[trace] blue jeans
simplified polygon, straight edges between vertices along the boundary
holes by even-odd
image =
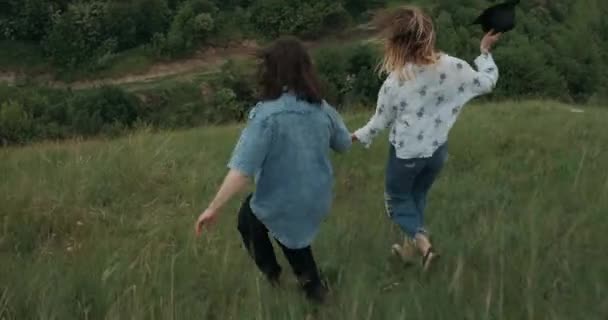
[[[386,169],[385,191],[386,209],[389,216],[410,238],[414,238],[418,233],[427,234],[424,225],[424,214],[427,195],[447,159],[447,144],[444,144],[436,150],[432,157],[428,158],[400,159],[396,157],[395,149],[391,144],[390,149],[388,163]]]

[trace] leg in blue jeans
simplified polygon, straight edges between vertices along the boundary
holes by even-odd
[[[414,187],[413,191],[416,204],[421,216],[422,221],[424,222],[424,215],[426,207],[426,201],[429,191],[439,175],[447,159],[447,145],[443,145],[438,149],[431,158],[426,161],[426,165],[420,174],[419,174],[414,182]]]
[[[386,188],[385,192],[387,212],[391,218],[410,238],[414,238],[418,233],[426,233],[424,226],[424,212],[426,205],[426,198],[427,194],[441,170],[447,154],[447,146],[440,147],[431,158],[405,159],[400,159],[396,157],[394,146],[390,145],[389,158],[386,170]]]
[[[398,159],[395,154],[394,146],[390,146],[388,163],[386,169],[385,193],[387,213],[390,217],[409,237],[413,238],[420,230],[423,226],[422,215],[418,208],[414,194],[414,187],[416,179],[422,171],[424,167],[424,159]]]

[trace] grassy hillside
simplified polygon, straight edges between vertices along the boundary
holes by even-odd
[[[389,256],[390,245],[401,237],[385,216],[382,199],[386,138],[379,139],[369,151],[357,146],[348,155],[336,157],[337,186],[334,209],[314,245],[320,264],[333,289],[332,303],[318,311],[317,319],[606,319],[608,313],[608,259],[605,247],[608,224],[608,138],[605,127],[608,111],[590,108],[583,113],[572,113],[567,105],[533,102],[470,106],[451,135],[449,163],[432,193],[428,215],[430,230],[444,256],[433,275],[422,277],[417,266],[408,268]],[[235,201],[214,229],[198,241],[193,236],[193,221],[224,176],[225,166],[239,131],[235,126],[160,134],[139,133],[120,140],[61,143],[0,150],[0,319],[303,319],[313,311],[289,282],[279,291],[270,290],[245,253],[236,230]],[[351,130],[365,121],[367,114],[348,117]]]

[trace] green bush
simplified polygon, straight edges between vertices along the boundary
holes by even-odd
[[[216,29],[212,40],[219,42],[231,40],[238,40],[246,38],[254,38],[257,36],[251,23],[251,18],[249,10],[247,10],[241,7],[237,7],[229,11],[220,11],[217,16],[215,25]]]
[[[3,44],[1,49],[10,53],[0,54],[0,64],[10,70],[32,69],[48,71],[47,62],[52,63],[59,75],[99,75],[104,68],[120,70],[115,62],[121,53],[136,47],[153,48],[159,58],[174,58],[191,53],[202,45],[216,45],[238,40],[261,37],[271,39],[280,35],[289,34],[308,39],[320,37],[327,33],[337,31],[349,24],[366,22],[371,9],[384,6],[388,1],[380,0],[129,0],[2,0],[0,4],[0,39],[22,44],[18,46]],[[605,75],[608,68],[608,19],[604,19],[608,11],[608,2],[598,0],[523,1],[517,6],[518,21],[516,29],[503,36],[495,52],[501,68],[501,79],[494,97],[521,96],[558,97],[583,103],[604,95],[606,84]],[[448,53],[471,60],[478,53],[479,41],[482,35],[479,26],[469,26],[475,17],[493,1],[483,0],[435,0],[417,3],[429,9],[437,27],[439,48]],[[367,99],[377,84],[376,77],[371,76],[375,67],[364,62],[358,70],[350,70],[338,76],[325,73],[323,80],[328,88],[328,95],[342,101],[358,98],[351,93],[365,92],[359,96]],[[27,55],[27,51],[35,51],[42,46],[47,56]],[[27,48],[21,60],[14,49],[21,47]],[[332,81],[345,75],[347,79],[337,83]],[[129,72],[128,68],[115,73]]]
[[[351,87],[350,88],[348,73],[348,60],[345,56],[348,51],[335,48],[327,48],[319,51],[314,55],[315,65],[327,100],[332,104],[336,105],[342,102],[344,97]]]
[[[108,34],[111,34],[117,40],[118,50],[127,50],[138,46],[144,43],[149,43],[155,33],[164,32],[168,27],[170,20],[170,12],[165,0],[133,0],[131,1],[112,1],[108,3],[107,11],[104,17],[104,21]]]
[[[347,70],[352,80],[352,92],[349,103],[358,103],[375,104],[378,91],[379,91],[384,79],[378,74],[377,69],[382,54],[374,47],[370,45],[358,45],[350,53],[348,69]]]
[[[170,129],[188,127],[205,123],[205,119],[202,115],[203,111],[203,101],[200,88],[196,85],[189,83],[176,83],[171,86],[160,90],[155,90],[140,93],[140,100],[142,101],[139,105],[138,113],[140,121],[157,128]]]
[[[106,87],[90,93],[79,94],[73,97],[68,103],[72,129],[76,135],[90,136],[102,133],[107,133],[120,128],[129,129],[137,119],[138,102],[136,98],[130,94],[120,89],[112,87]]]
[[[5,0],[3,4],[0,4],[0,12],[7,13],[7,18],[3,19],[0,13],[0,35],[4,35],[5,39],[13,39],[39,41],[45,36],[47,30],[51,24],[51,17],[54,12],[62,7],[61,2],[45,0]]]
[[[506,44],[497,49],[494,55],[500,70],[500,78],[496,89],[493,94],[494,97],[500,97],[504,98],[516,96],[521,97],[541,97],[549,96],[566,100],[569,98],[566,83],[563,78],[558,69],[550,64],[549,56],[543,52],[542,46],[536,45],[525,36],[515,35]]]
[[[357,16],[371,9],[380,8],[386,5],[387,0],[343,0],[343,5],[348,12],[353,16]]]
[[[315,64],[323,86],[327,100],[338,107],[348,104],[371,104],[375,103],[376,97],[383,80],[376,71],[377,66],[380,58],[380,52],[372,45],[360,45],[332,48],[321,50],[315,55]]]
[[[200,46],[256,36],[271,37],[288,33],[307,38],[317,37],[330,30],[337,29],[383,1],[341,0],[305,0],[299,1],[277,0],[136,0],[130,1],[108,0],[6,0],[0,2],[0,38],[24,40],[24,51],[37,49],[36,39],[43,38],[45,51],[60,71],[72,70],[85,74],[105,64],[121,69],[111,57],[128,48],[145,44],[153,47],[159,55],[173,57],[188,54]],[[136,122],[159,128],[174,128],[241,120],[255,101],[255,87],[251,66],[229,62],[205,84],[179,83],[165,89],[138,93],[139,100],[119,89],[99,89],[74,93],[66,91],[37,88],[0,88],[0,100],[5,102],[3,119],[17,119],[16,124],[3,126],[3,143],[16,143],[48,138],[54,139],[81,135],[114,134],[134,126]],[[522,1],[518,8],[518,24],[515,30],[504,35],[493,52],[500,69],[500,80],[496,89],[488,98],[549,97],[567,101],[600,104],[608,100],[608,32],[608,19],[602,19],[608,11],[608,2],[596,0],[567,1],[558,0],[549,2]],[[328,100],[338,107],[356,104],[373,106],[382,80],[375,72],[381,51],[373,45],[341,45],[315,52],[314,59]],[[428,4],[438,31],[438,47],[447,53],[472,61],[479,53],[480,27],[468,25],[489,2],[480,0],[434,0]],[[14,51],[14,46],[2,44],[4,49]],[[20,57],[20,51],[7,56]],[[139,49],[148,53],[148,48]]]
[[[191,0],[181,4],[176,14],[166,35],[158,33],[154,36],[153,45],[157,53],[162,55],[175,56],[191,52],[210,37],[215,27],[214,15],[216,15],[217,9],[212,3],[205,0]]]
[[[31,116],[27,113],[22,105],[14,101],[8,101],[0,104],[0,144],[5,145],[7,144],[22,143],[26,142],[32,138],[33,134],[33,126]]]
[[[230,95],[234,94],[234,101],[230,102],[236,104],[235,109],[234,116],[229,116],[230,120],[243,120],[248,111],[256,102],[256,89],[255,76],[247,66],[236,62],[231,59],[222,66],[217,78],[211,81],[211,86],[212,92],[216,92],[226,97],[218,99],[221,100]],[[232,93],[222,92],[225,89],[229,90]]]
[[[275,37],[279,35],[286,34],[295,35],[307,38],[318,37],[321,33],[329,28],[336,28],[344,26],[347,22],[349,16],[347,12],[339,1],[327,0],[306,0],[296,1],[274,0],[259,0],[253,5],[251,17],[253,25],[260,34],[269,37]]]
[[[243,111],[242,103],[237,99],[237,95],[231,88],[221,88],[213,94],[205,111],[204,115],[208,122],[215,124],[219,124],[234,121],[237,119],[242,117]]]
[[[71,125],[70,115],[67,106],[67,97],[48,96],[41,92],[32,90],[27,96],[23,96],[21,100],[26,110],[31,116],[35,133],[32,139],[60,139],[68,136]]]
[[[65,13],[58,14],[53,17],[53,26],[48,36],[45,41],[45,48],[54,63],[59,66],[69,69],[74,69],[97,59],[114,51],[118,41],[110,35],[109,35],[104,24],[104,20],[107,13],[107,3],[100,1],[94,1],[90,2],[83,2],[70,5]]]

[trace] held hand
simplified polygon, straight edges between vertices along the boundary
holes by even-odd
[[[351,136],[351,140],[354,144],[354,142],[358,142],[359,141],[355,134],[352,134]]]
[[[202,233],[202,229],[207,226],[207,227],[214,223],[216,219],[218,214],[217,210],[210,209],[206,209],[199,217],[196,222],[195,227],[195,231],[197,238],[198,236],[199,238]]]
[[[493,34],[494,30],[490,30],[487,34],[485,34],[481,41],[480,48],[480,49],[482,53],[489,53],[492,48],[494,45],[499,39],[501,35],[501,33],[499,33]]]

